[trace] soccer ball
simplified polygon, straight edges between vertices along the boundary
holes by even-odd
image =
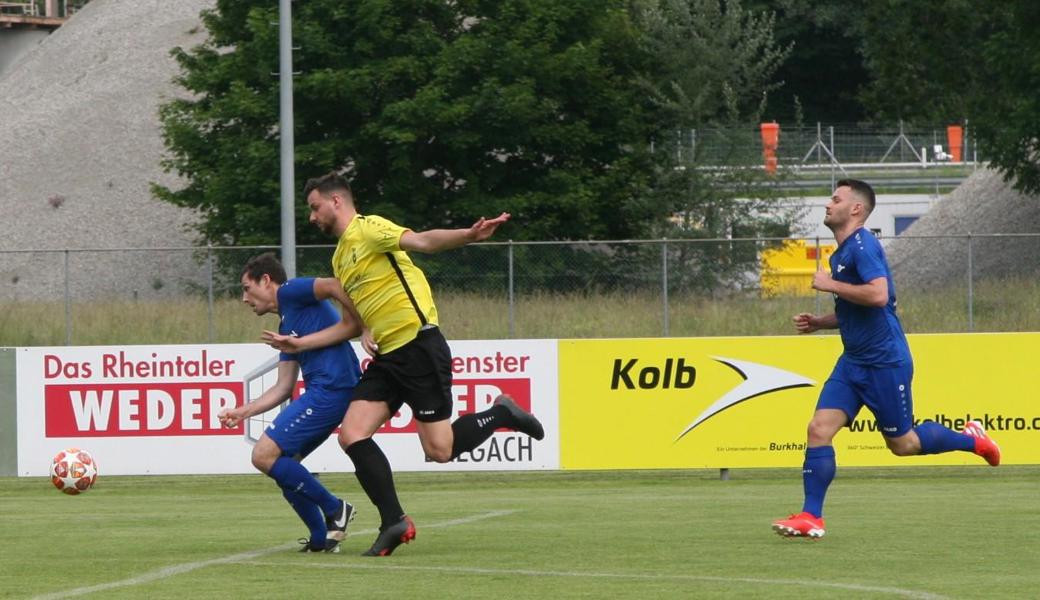
[[[68,448],[58,453],[53,459],[51,469],[51,480],[55,487],[64,493],[74,495],[87,491],[94,485],[98,474],[97,464],[89,452],[76,448]]]

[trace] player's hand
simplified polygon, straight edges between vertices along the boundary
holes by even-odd
[[[793,319],[796,329],[800,334],[812,333],[819,329],[818,322],[815,316],[809,313],[801,313],[794,316]]]
[[[280,351],[288,353],[295,353],[299,351],[296,345],[297,338],[292,336],[279,334],[268,330],[264,330],[261,336],[261,340],[266,344]]]
[[[815,272],[813,279],[812,286],[816,290],[824,292],[829,292],[833,291],[833,285],[834,281],[829,273],[821,269]]]
[[[470,229],[468,236],[471,242],[480,242],[492,236],[497,227],[509,220],[511,214],[504,212],[492,219],[488,219],[481,217]]]
[[[378,345],[375,341],[371,330],[367,328],[363,328],[360,341],[363,348],[369,356],[376,357],[378,353]]]
[[[218,414],[218,419],[223,426],[230,429],[237,427],[242,418],[234,410],[224,409]]]

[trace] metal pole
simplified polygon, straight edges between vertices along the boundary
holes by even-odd
[[[65,346],[71,345],[71,329],[72,325],[71,318],[71,303],[70,292],[69,275],[70,271],[69,266],[69,250],[64,250],[64,264],[65,308]]]
[[[962,162],[967,161],[969,154],[968,152],[969,144],[968,145],[970,133],[969,128],[969,120],[965,118],[964,123],[964,134],[962,137],[961,152]]]
[[[817,122],[817,142],[816,146],[817,154],[817,160],[818,166],[822,161],[821,150],[820,146],[822,143],[821,122]]]
[[[296,252],[294,202],[294,147],[292,41],[291,0],[279,0],[279,65],[280,117],[279,121],[280,141],[281,229],[282,260],[287,276],[291,278],[296,276]]]
[[[968,291],[967,295],[968,305],[968,332],[974,332],[973,313],[973,238],[969,231],[968,236],[968,252],[967,263]]]
[[[669,307],[668,284],[667,238],[663,238],[662,243],[662,287],[663,309],[663,337],[669,337]]]
[[[514,247],[513,242],[510,238],[508,245],[508,322],[509,338],[515,338],[515,322],[514,303],[515,299],[514,292]]]
[[[208,282],[207,286],[208,290],[207,302],[208,322],[208,339],[210,343],[214,343],[214,297],[213,290],[214,286],[213,275],[213,271],[212,244],[207,244],[207,276]]]
[[[815,238],[816,258],[816,269],[817,271],[821,270],[821,248],[819,235]],[[814,293],[815,299],[815,314],[819,315],[821,311],[821,303],[820,292]]]
[[[829,134],[830,144],[829,149],[831,160],[831,189],[832,193],[835,188],[836,183],[835,168],[836,159],[834,155],[834,139],[833,126],[829,126]]]

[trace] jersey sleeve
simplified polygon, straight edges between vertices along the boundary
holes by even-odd
[[[886,261],[880,242],[873,238],[869,242],[865,243],[859,251],[855,253],[856,268],[861,279],[866,283],[878,278],[887,276]]]
[[[291,316],[300,312],[303,308],[321,302],[314,296],[314,278],[295,278],[289,280],[278,289],[279,312],[282,316],[279,325],[279,333],[283,335],[292,335],[291,326],[286,324],[285,315],[290,315],[290,321],[293,320]],[[279,360],[283,362],[299,360],[297,354],[280,352]]]
[[[400,239],[402,234],[410,229],[398,225],[382,217],[367,214],[362,221],[362,235],[366,243],[373,252],[381,253],[392,252],[400,250]]]
[[[314,278],[295,278],[289,280],[278,289],[278,300],[280,309],[304,307],[316,304],[320,301],[314,296]]]

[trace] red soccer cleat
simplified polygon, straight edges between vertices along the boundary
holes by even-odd
[[[990,466],[997,466],[1000,464],[1001,454],[1000,448],[988,435],[982,425],[979,421],[969,421],[961,432],[975,438],[974,454],[984,458]]]
[[[414,523],[411,518],[406,515],[396,523],[385,528],[381,528],[376,540],[370,549],[361,554],[363,556],[390,556],[397,547],[403,543],[407,544],[416,537],[416,529]]]
[[[823,518],[818,518],[807,512],[803,512],[784,519],[774,521],[772,525],[773,530],[778,534],[785,537],[805,537],[817,539],[822,537],[825,533],[824,522]]]

